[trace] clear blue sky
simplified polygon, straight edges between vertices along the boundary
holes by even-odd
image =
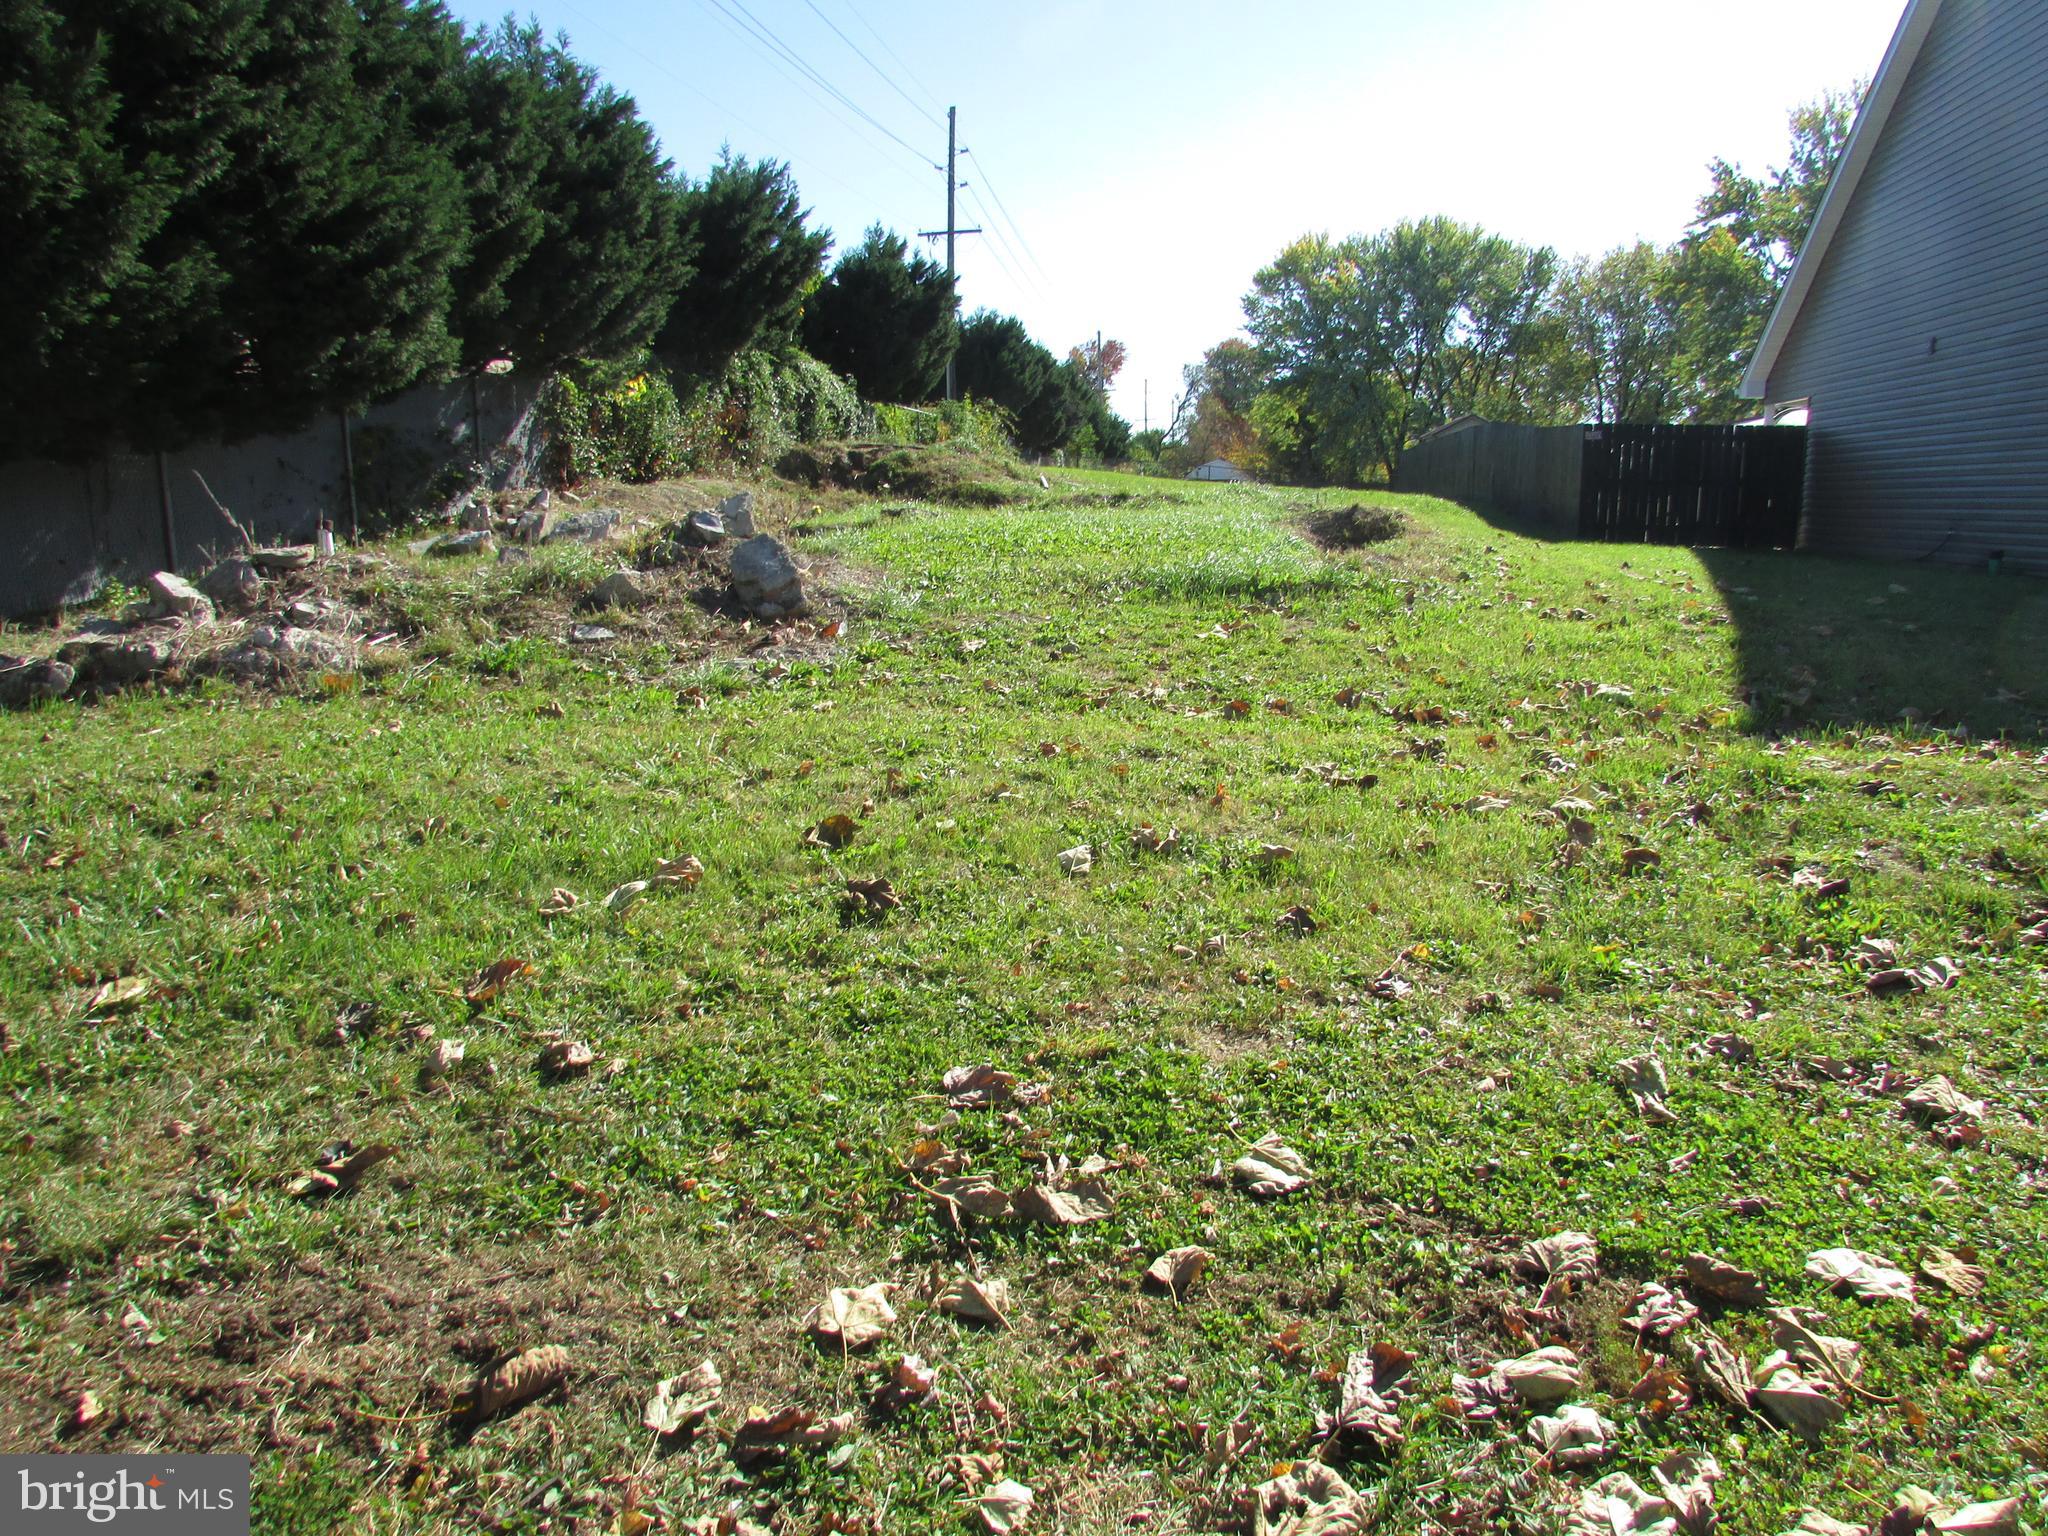
[[[721,147],[790,162],[813,215],[848,246],[874,221],[905,233],[944,225],[944,106],[960,107],[962,222],[1001,231],[960,241],[963,305],[1012,312],[1057,353],[1100,330],[1131,349],[1115,404],[1138,425],[1149,380],[1152,424],[1163,425],[1184,365],[1241,325],[1240,301],[1256,269],[1302,232],[1367,233],[1403,218],[1443,213],[1572,254],[1679,235],[1717,154],[1759,170],[1782,158],[1791,106],[1875,72],[1904,0],[1271,0],[1257,7],[1203,0],[995,5],[925,0],[536,0],[524,9],[637,100],[679,167],[699,177]],[[747,15],[888,132],[836,101],[747,28]],[[503,11],[464,0],[457,14],[486,23]]]

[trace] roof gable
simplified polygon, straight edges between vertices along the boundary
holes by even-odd
[[[1815,221],[1742,380],[1741,394],[1758,399],[1767,395],[1770,375],[1792,332],[1863,175],[1873,157],[1888,120],[1903,93],[1913,67],[1941,9],[1942,0],[1910,0],[1854,125],[1841,163],[1828,188]]]

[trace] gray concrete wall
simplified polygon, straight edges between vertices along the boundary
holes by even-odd
[[[1576,537],[1579,525],[1580,469],[1585,427],[1544,427],[1471,421],[1416,443],[1403,453],[1391,486],[1396,491],[1437,496],[1485,511],[1523,519],[1556,536]]]
[[[111,578],[133,583],[167,565],[156,457],[123,454],[76,466],[29,460],[0,467],[0,616],[15,618],[85,601]],[[253,439],[236,445],[199,445],[166,455],[178,568],[191,572],[238,541],[233,529],[214,509],[215,498],[263,542],[308,542],[323,517],[347,535],[349,503],[340,418],[332,416],[297,434]],[[434,489],[455,482],[476,456],[470,380],[422,387],[371,408],[351,423],[358,503],[366,526],[420,509]],[[521,486],[537,469],[543,442],[535,406],[543,379],[509,375],[476,381],[490,483],[499,488]]]

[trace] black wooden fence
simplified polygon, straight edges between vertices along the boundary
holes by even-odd
[[[1585,427],[1580,469],[1579,537],[1603,541],[1748,547],[1788,547],[1796,542],[1803,501],[1806,431],[1803,427],[1610,425]]]

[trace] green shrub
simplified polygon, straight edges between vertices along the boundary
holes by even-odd
[[[1015,435],[1008,413],[990,402],[965,399],[937,403],[930,406],[874,405],[874,435],[878,440],[909,446],[929,446],[948,444],[997,453],[1009,453]]]
[[[865,427],[865,414],[852,383],[799,350],[779,354],[749,350],[736,356],[716,379],[701,382],[690,398],[684,429],[686,461],[692,469],[727,463],[756,467],[772,462],[797,444],[852,436]]]
[[[646,356],[622,363],[573,365],[551,381],[543,406],[548,443],[546,463],[548,478],[557,484],[572,485],[598,478],[644,484],[674,473],[685,466],[684,415],[667,375]]]

